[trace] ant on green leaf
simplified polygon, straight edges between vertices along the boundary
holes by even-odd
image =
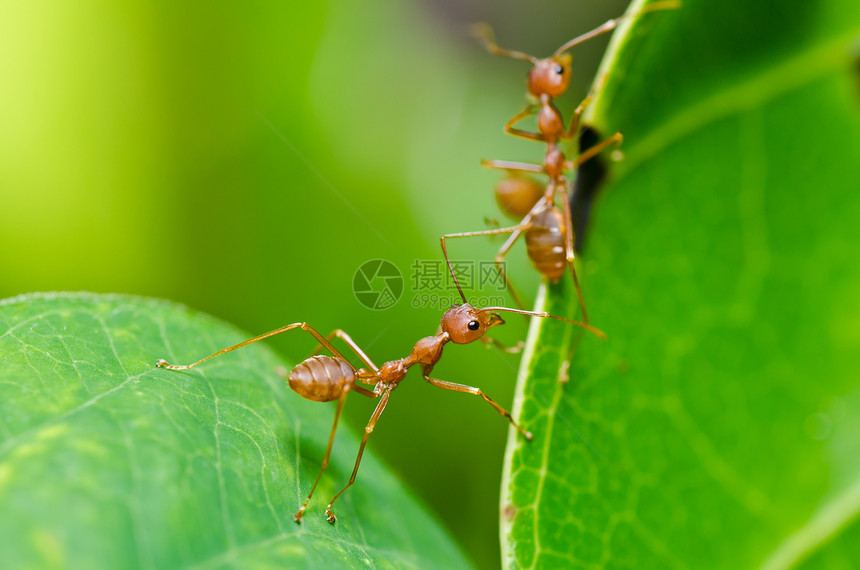
[[[437,379],[430,376],[433,368],[441,358],[446,343],[466,344],[479,340],[485,343],[496,343],[485,335],[490,329],[505,323],[499,312],[508,312],[543,318],[551,318],[577,325],[603,338],[602,332],[584,323],[542,312],[527,311],[503,307],[478,308],[465,302],[448,309],[442,316],[438,334],[420,339],[407,357],[387,362],[378,367],[347,333],[338,328],[326,337],[304,322],[293,323],[222,349],[191,364],[176,365],[160,359],[155,366],[172,370],[185,370],[193,368],[213,358],[261,340],[295,329],[301,329],[311,334],[320,343],[312,355],[294,367],[287,376],[290,388],[304,398],[319,402],[337,401],[333,423],[319,473],[305,501],[294,515],[295,522],[299,524],[323,473],[327,467],[339,419],[348,393],[354,392],[378,401],[363,434],[352,473],[347,484],[329,502],[325,511],[328,522],[335,523],[336,517],[332,510],[333,503],[354,483],[367,441],[388,403],[391,394],[399,385],[411,367],[418,365],[425,381],[439,388],[479,396],[510,422],[513,427],[526,439],[532,439],[532,434],[521,427],[508,411],[495,402],[479,388]],[[332,343],[336,336],[361,360],[365,367],[356,369]],[[331,356],[318,354],[324,348],[330,352]]]

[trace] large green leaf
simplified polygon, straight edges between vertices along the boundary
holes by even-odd
[[[609,334],[608,342],[585,337],[566,372],[565,362],[572,332],[554,322],[534,322],[515,409],[534,441],[510,438],[503,495],[502,552],[507,567],[722,568],[856,567],[860,556],[860,376],[856,370],[860,344],[860,95],[851,59],[860,33],[860,4],[853,0],[800,3],[684,0],[682,10],[651,15],[634,24],[623,42],[615,41],[604,66],[610,77],[589,121],[603,132],[624,131],[626,160],[613,166],[610,182],[597,203],[583,258],[585,292],[593,322]],[[551,287],[542,306],[553,313],[573,312],[568,289]],[[560,384],[560,368],[570,380]]]
[[[0,428],[0,568],[213,568],[354,567],[412,568],[469,566],[453,541],[372,454],[365,455],[357,482],[335,505],[339,520],[333,527],[322,517],[326,501],[345,483],[351,471],[358,442],[342,425],[335,443],[333,460],[300,527],[291,520],[318,471],[330,428],[333,406],[308,402],[291,393],[274,371],[281,361],[259,343],[191,371],[176,372],[153,367],[160,356],[184,362],[245,338],[245,334],[203,315],[170,303],[129,297],[82,294],[48,294],[17,297],[0,303]]]

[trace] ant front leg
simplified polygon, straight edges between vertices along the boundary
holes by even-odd
[[[593,100],[602,89],[605,83],[606,74],[603,74],[597,81],[592,89],[574,111],[572,117],[571,122],[567,131],[565,139],[568,140],[574,138],[578,133],[582,113],[583,113],[585,109]]]
[[[537,106],[531,105],[513,117],[505,124],[504,131],[505,133],[523,138],[540,142],[547,142],[543,134],[516,128],[512,126],[527,116],[533,115]]]
[[[616,149],[620,146],[623,140],[623,134],[617,131],[615,134],[596,144],[578,156],[575,160],[565,162],[565,170],[573,170],[599,154],[609,146],[614,144]]]
[[[594,94],[590,92],[574,111],[572,115],[571,122],[567,131],[565,138],[567,140],[571,139],[576,136],[577,132],[578,132],[581,116],[588,104],[593,100]]]
[[[381,398],[365,428],[365,432],[362,438],[357,455],[353,471],[347,485],[333,497],[327,506],[325,512],[328,522],[332,524],[336,523],[336,517],[332,511],[332,507],[335,501],[354,483],[368,438],[374,429],[377,422],[384,410],[388,402],[391,388],[390,388],[381,393]]]
[[[513,346],[508,346],[493,337],[482,336],[479,340],[489,349],[494,347],[508,354],[517,354],[521,353],[524,347],[524,341],[520,340]]]
[[[464,302],[467,302],[448,255],[446,243],[446,239],[451,238],[471,237],[485,235],[494,235],[504,233],[512,234],[499,251],[495,259],[496,267],[506,286],[509,290],[517,303],[522,307],[522,302],[513,287],[503,267],[504,256],[512,246],[524,230],[530,228],[529,223],[531,216],[531,212],[520,225],[506,228],[450,234],[443,235],[440,239],[443,255],[453,280]]]
[[[508,419],[511,425],[519,431],[526,439],[531,440],[533,436],[531,433],[525,430],[515,421],[510,413],[499,405],[482,391],[481,389],[474,387],[440,380],[432,378],[425,374],[424,379],[431,384],[437,387],[448,390],[457,392],[466,393],[479,396],[485,401],[494,407],[499,414]]]

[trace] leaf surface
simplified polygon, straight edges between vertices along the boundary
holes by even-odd
[[[797,4],[685,1],[681,10],[651,14],[631,24],[611,46],[603,69],[609,77],[588,121],[604,134],[623,131],[625,160],[612,166],[611,180],[598,198],[580,267],[592,322],[609,334],[606,342],[586,336],[566,369],[573,332],[546,318],[533,323],[515,410],[535,440],[509,439],[503,497],[502,545],[507,568],[735,568],[852,567],[860,534],[860,381],[855,360],[860,351],[860,159],[860,101],[852,46],[860,34],[860,5],[844,0]],[[541,307],[557,315],[574,313],[569,288],[549,287]]]
[[[120,296],[81,294],[28,295],[0,302],[0,513],[0,566],[7,568],[69,567],[74,568],[276,568],[363,567],[392,568],[469,567],[458,548],[435,521],[371,453],[365,453],[356,484],[334,505],[339,521],[332,527],[323,517],[326,502],[347,482],[359,443],[344,425],[339,428],[332,458],[300,527],[291,520],[319,469],[331,425],[334,407],[301,400],[274,372],[282,362],[261,342],[182,373],[153,367],[158,358],[185,363],[248,336],[207,316],[167,302]]]

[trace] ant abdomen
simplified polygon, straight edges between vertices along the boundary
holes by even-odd
[[[501,211],[508,216],[518,220],[524,218],[532,209],[544,194],[544,186],[533,178],[519,175],[512,175],[499,181],[495,188],[496,201]]]
[[[296,366],[289,374],[288,381],[290,386],[296,393],[305,398],[313,401],[322,402],[337,400],[349,386],[353,385],[355,378],[355,372],[351,365],[344,359],[325,355],[316,355],[308,358]]]
[[[562,214],[559,209],[554,207],[544,209],[534,214],[525,236],[527,252],[529,257],[539,272],[546,277],[554,282],[560,278],[566,269],[567,263],[564,228],[565,224]]]

